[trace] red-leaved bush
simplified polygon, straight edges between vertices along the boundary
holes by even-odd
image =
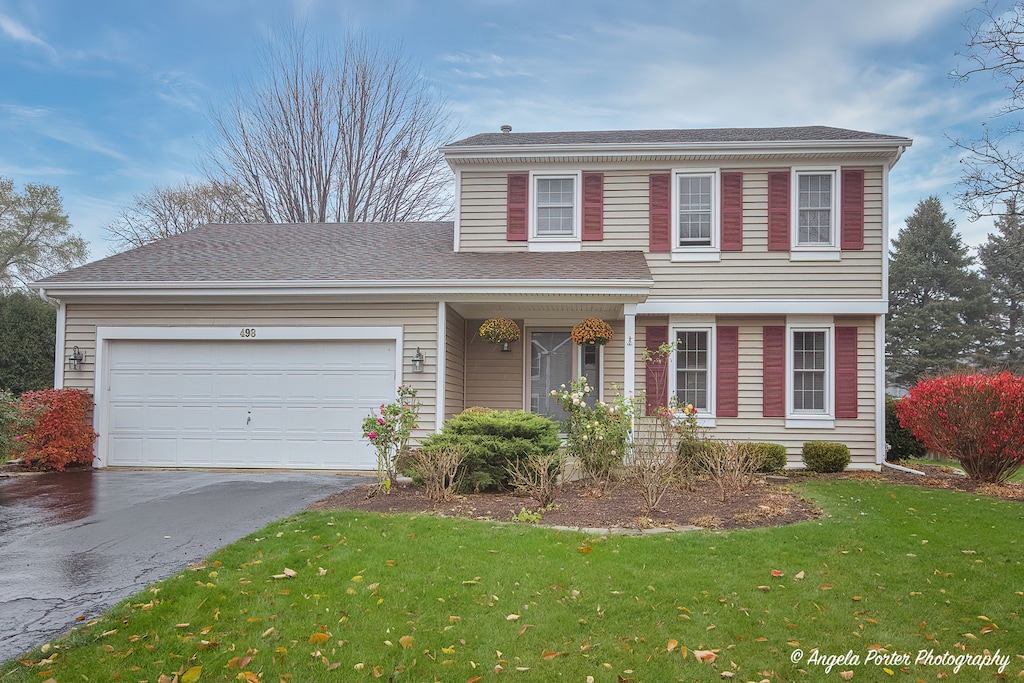
[[[923,381],[914,386],[905,397],[898,402],[897,411],[901,425],[911,430],[913,435],[930,450],[957,459],[971,478],[986,482],[1002,482],[1013,474],[1024,460],[1024,378],[1004,372],[998,374],[956,374]]]
[[[27,465],[63,471],[68,464],[90,464],[93,458],[93,445],[97,437],[88,419],[94,402],[87,392],[76,389],[50,389],[42,391],[24,393],[21,398],[21,408],[24,414],[32,417],[33,423],[24,436],[25,450],[23,457]]]

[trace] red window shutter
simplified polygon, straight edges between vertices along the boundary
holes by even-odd
[[[646,412],[650,416],[656,408],[668,406],[668,358],[661,362],[646,362]],[[668,341],[668,326],[646,326],[646,348],[653,354],[658,351],[659,347]]]
[[[582,241],[601,241],[603,237],[604,182],[603,181],[603,173],[582,173],[583,193],[582,236]]]
[[[649,177],[650,198],[649,223],[649,251],[654,252],[667,252],[671,250],[671,173],[652,173]]]
[[[790,247],[790,172],[771,172],[768,176],[768,251],[789,251]]]
[[[841,250],[864,250],[864,171],[860,169],[843,169],[842,174],[841,203]]]
[[[763,417],[785,417],[785,374],[786,328],[782,326],[764,326],[763,331]]]
[[[528,241],[527,223],[529,174],[524,173],[518,174],[507,174],[507,231],[506,236],[508,241]]]
[[[837,418],[858,418],[858,327],[835,327],[835,414]]]
[[[721,251],[742,251],[743,245],[743,172],[722,172],[721,180]]]
[[[717,331],[716,373],[717,377],[716,398],[717,417],[738,417],[738,373],[739,351],[738,326],[718,326]]]

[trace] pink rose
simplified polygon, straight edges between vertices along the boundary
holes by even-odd
[[[382,417],[378,417],[378,420],[379,424],[383,425],[385,422],[383,418]]]
[[[369,432],[367,435],[370,440],[376,439],[377,435],[375,432]]]

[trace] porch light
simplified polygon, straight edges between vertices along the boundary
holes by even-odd
[[[69,369],[73,371],[79,370],[84,359],[84,356],[77,345],[74,346],[71,354],[68,358]]]
[[[424,372],[424,361],[425,359],[419,347],[417,347],[417,351],[411,360],[412,366],[412,371],[415,373],[420,373]]]

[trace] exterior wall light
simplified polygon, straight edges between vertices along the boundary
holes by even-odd
[[[425,359],[419,347],[417,347],[417,351],[411,360],[412,366],[412,371],[415,373],[420,373],[424,372],[424,361]]]
[[[70,370],[77,371],[80,369],[81,365],[85,358],[84,354],[80,350],[78,345],[74,346],[71,354],[68,358],[68,365]]]

